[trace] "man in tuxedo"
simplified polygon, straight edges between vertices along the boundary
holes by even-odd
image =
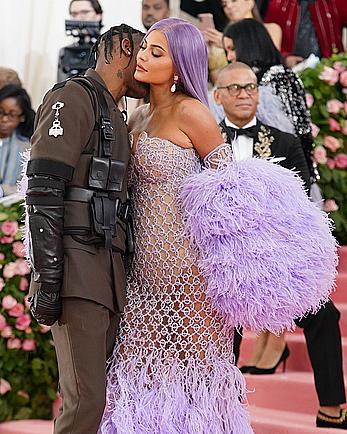
[[[232,147],[234,158],[240,160],[256,156],[263,158],[272,158],[284,167],[298,172],[305,184],[306,189],[309,190],[309,171],[300,142],[294,135],[282,132],[275,128],[262,124],[256,117],[256,112],[259,99],[257,79],[251,68],[241,62],[235,62],[227,66],[220,72],[216,83],[215,98],[218,105],[222,105],[226,115],[220,124],[221,130],[226,142]],[[309,355],[314,373],[315,385],[320,405],[316,421],[318,427],[347,429],[347,411],[341,408],[341,404],[345,402],[345,393],[343,376],[341,336],[339,326],[340,313],[331,301],[314,314],[310,314],[295,323],[303,328]],[[235,359],[237,363],[242,336],[235,331],[234,348]],[[249,372],[255,374],[266,373],[264,368]]]

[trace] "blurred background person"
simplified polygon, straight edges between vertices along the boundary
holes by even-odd
[[[165,18],[169,18],[171,14],[170,7],[170,0],[142,0],[142,22],[147,31],[155,23]]]
[[[281,50],[288,67],[292,67],[312,54],[318,57],[330,57],[335,49],[338,52],[344,51],[342,37],[344,27],[347,27],[347,0],[258,0],[264,19],[266,23],[272,22],[276,23],[281,27],[283,36]]]
[[[100,33],[102,26],[102,22],[103,10],[98,0],[71,0],[69,6],[69,12],[71,20],[65,20],[65,30],[67,35],[79,38],[73,43],[60,49],[59,54],[57,78],[58,82],[62,81],[71,76],[77,74],[82,74],[87,70],[90,65],[90,54],[92,46],[95,42]]]
[[[10,68],[4,67],[0,67],[0,89],[9,84],[13,84],[16,85],[21,86],[21,82],[18,75],[16,71]]]
[[[30,140],[33,130],[35,113],[31,106],[31,101],[27,92],[20,86],[11,84],[0,89],[0,175],[1,195],[5,196],[11,194],[16,193],[16,184],[21,175],[21,153],[25,151],[29,146]]]

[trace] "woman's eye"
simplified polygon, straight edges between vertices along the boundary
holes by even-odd
[[[157,53],[153,52],[152,53],[153,57],[159,58],[160,56],[161,58],[161,55]]]

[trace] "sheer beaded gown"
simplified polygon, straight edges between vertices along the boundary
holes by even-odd
[[[136,148],[130,163],[130,184],[132,199],[135,234],[135,252],[128,278],[128,303],[123,315],[113,355],[109,362],[107,394],[107,404],[100,430],[103,434],[123,433],[246,434],[253,433],[244,401],[245,382],[240,372],[234,365],[232,351],[233,330],[213,308],[205,295],[205,284],[197,266],[198,252],[191,246],[185,231],[179,196],[182,183],[187,176],[201,171],[201,160],[194,149],[183,148],[167,140],[149,137],[145,131],[138,136]],[[210,168],[220,151],[227,152],[230,148],[226,145],[221,145],[214,154],[204,158],[204,165]]]

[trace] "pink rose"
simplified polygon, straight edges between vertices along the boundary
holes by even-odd
[[[17,241],[13,243],[12,249],[14,254],[18,257],[24,257],[25,255],[24,245],[21,241]]]
[[[338,122],[334,119],[333,118],[329,118],[328,121],[330,130],[334,132],[335,131],[340,131],[340,126]]]
[[[342,128],[342,133],[345,135],[347,135],[347,120],[345,120],[344,123],[343,130]]]
[[[327,163],[326,163],[329,169],[332,170],[335,168],[335,160],[331,158],[328,158]]]
[[[11,386],[9,382],[2,378],[0,380],[0,395],[4,395],[11,390]]]
[[[1,335],[4,338],[11,338],[12,336],[12,328],[9,326],[7,326],[2,330]]]
[[[17,303],[13,308],[8,311],[8,313],[10,316],[18,318],[19,317],[24,314],[24,308],[23,304],[19,303]]]
[[[333,68],[340,73],[344,71],[345,69],[344,64],[343,66],[342,62],[336,62],[333,64]]]
[[[347,94],[347,87],[346,87],[342,89],[342,93],[345,94]],[[346,111],[346,110],[345,109],[345,111]]]
[[[306,93],[306,101],[308,108],[311,108],[314,102],[314,99],[312,95],[308,93]]]
[[[13,308],[17,303],[16,299],[12,296],[11,295],[7,295],[3,298],[2,303],[2,305],[4,309],[9,310]]]
[[[5,317],[1,314],[0,315],[0,331],[3,331],[5,328],[7,324],[6,321]]]
[[[2,224],[1,229],[1,230],[4,235],[10,236],[14,237],[18,230],[18,223],[15,221],[6,221]]]
[[[328,112],[331,113],[336,114],[343,108],[344,104],[340,101],[336,99],[332,99],[328,101],[326,105],[327,109]]]
[[[342,169],[346,169],[347,167],[347,154],[341,153],[335,157],[335,161],[336,167]]]
[[[324,145],[325,147],[333,152],[334,152],[341,147],[339,140],[332,136],[326,136],[324,139]]]
[[[345,102],[344,105],[344,110],[346,114],[347,112],[347,102]]]
[[[23,341],[22,348],[25,351],[35,351],[36,349],[36,344],[35,340],[31,339],[26,339]]]
[[[28,334],[32,333],[32,328],[31,327],[27,327],[29,328],[25,329],[25,333]]]
[[[323,81],[327,83],[332,86],[333,85],[334,85],[338,82],[339,78],[339,72],[336,70],[330,67],[324,66],[324,68],[322,72],[320,73],[319,78]]]
[[[333,212],[338,210],[339,208],[334,199],[328,199],[324,201],[324,211],[327,212]]]
[[[17,338],[12,338],[7,341],[7,348],[10,349],[20,349],[21,347],[21,340]]]
[[[0,243],[3,244],[11,244],[14,240],[15,239],[11,236],[4,236],[0,238]]]
[[[19,285],[19,289],[24,292],[26,292],[28,288],[29,284],[28,280],[24,277],[21,277]]]
[[[3,279],[4,278],[0,278],[0,293],[2,291],[5,285],[5,283]]]
[[[319,164],[325,164],[327,161],[327,157],[326,150],[321,146],[316,146],[314,149],[313,154],[315,161]]]
[[[16,326],[17,330],[21,330],[23,331],[29,326],[31,322],[31,318],[29,314],[24,314],[16,319]]]
[[[30,302],[28,301],[29,295],[28,295],[24,297],[24,303],[26,308],[29,309],[30,309]]]
[[[0,261],[2,261],[6,258],[5,257],[4,253],[0,252]]]
[[[347,87],[347,71],[345,71],[340,74],[340,83],[343,87]]]
[[[16,274],[16,266],[15,262],[11,262],[7,264],[6,264],[3,270],[3,276],[7,279],[9,279],[15,276]]]
[[[311,123],[311,126],[312,134],[314,138],[318,136],[320,129],[316,124]]]
[[[19,276],[24,276],[30,273],[30,268],[27,262],[23,259],[17,259],[15,262],[16,270],[16,274],[21,275]]]

